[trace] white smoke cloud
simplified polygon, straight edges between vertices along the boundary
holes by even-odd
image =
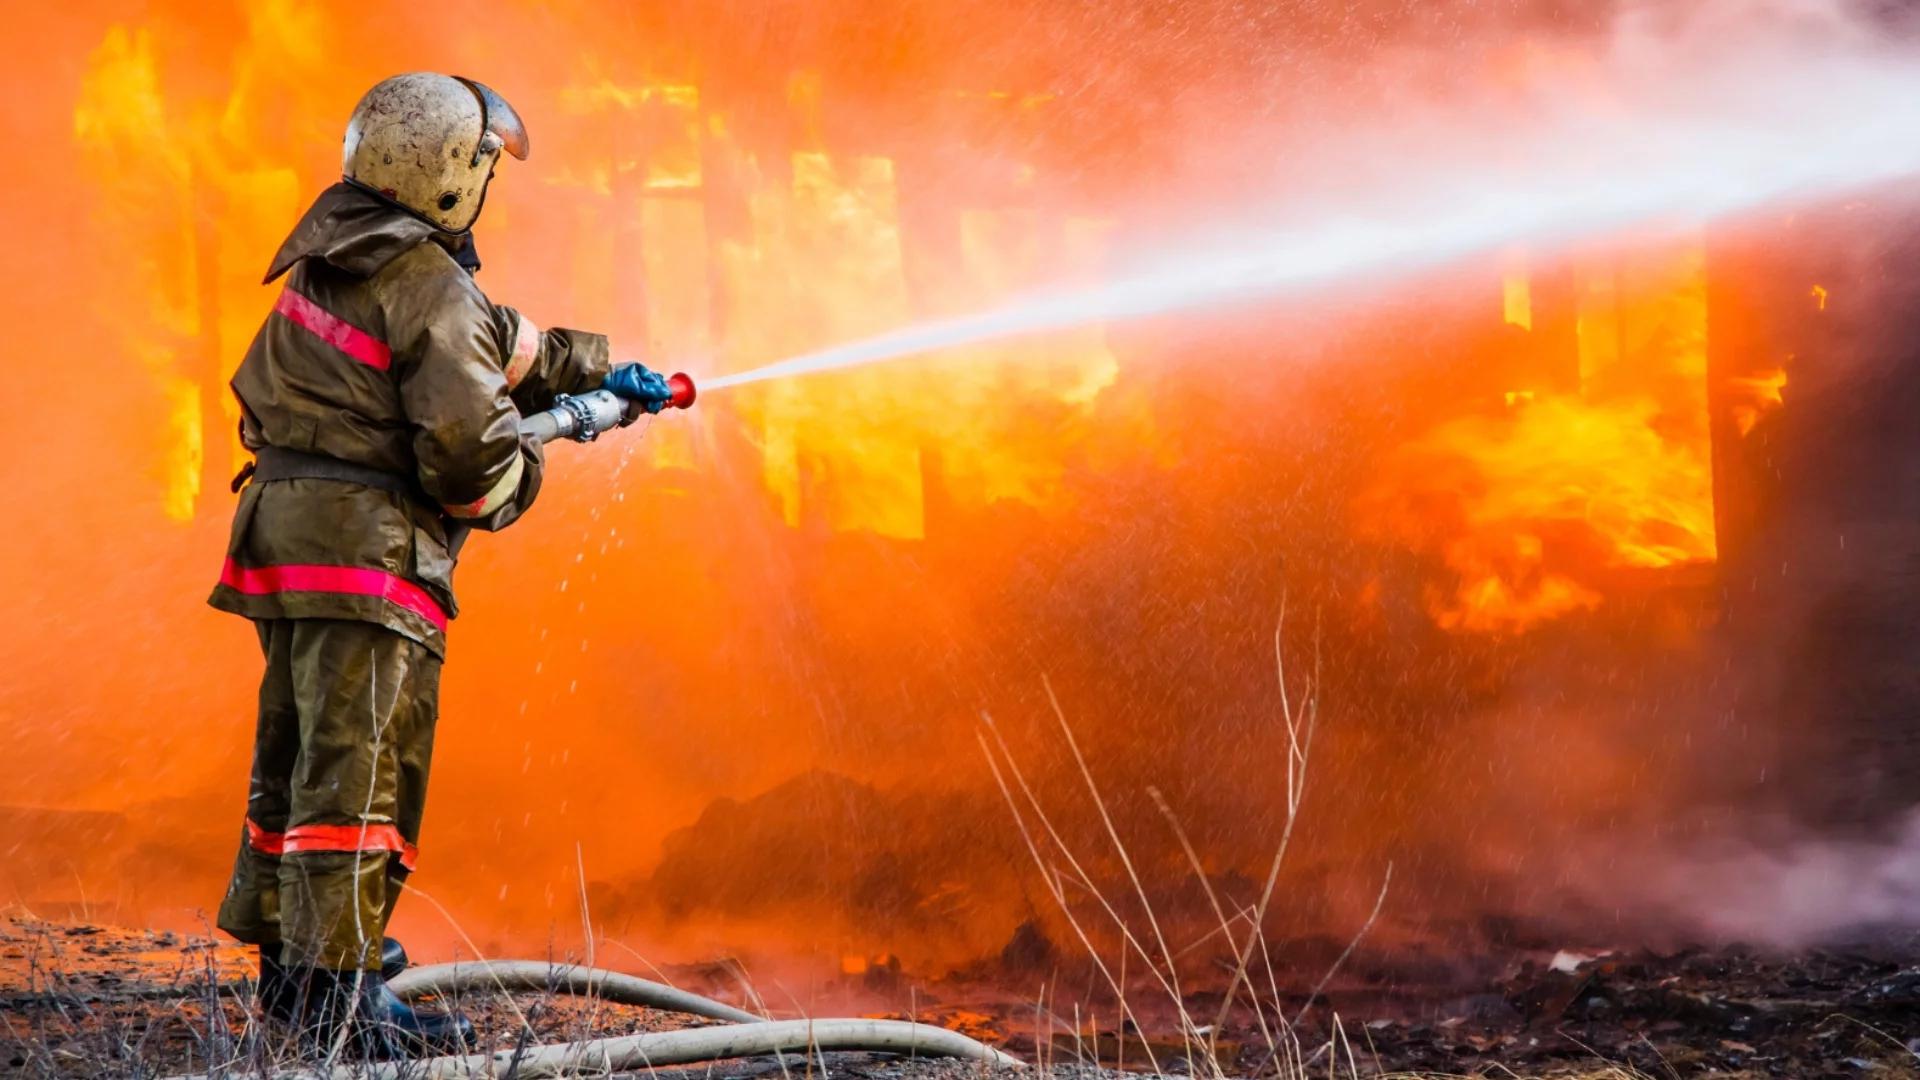
[[[1915,811],[1890,835],[1876,839],[1821,837],[1779,825],[1771,838],[1725,841],[1678,853],[1642,870],[1635,878],[1649,883],[1649,902],[1670,912],[1676,920],[1712,938],[1796,946],[1828,941],[1862,930],[1920,926],[1920,811]]]

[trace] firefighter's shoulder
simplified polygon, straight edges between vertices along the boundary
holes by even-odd
[[[478,329],[490,342],[491,304],[473,280],[440,245],[428,241],[409,250],[380,271],[371,281],[383,309],[396,354],[405,350],[428,334],[447,342],[465,340]]]

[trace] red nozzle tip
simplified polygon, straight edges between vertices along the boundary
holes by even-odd
[[[667,382],[672,391],[672,395],[666,403],[673,408],[686,409],[693,405],[697,396],[697,391],[694,383],[690,376],[684,373],[675,373],[668,378]]]

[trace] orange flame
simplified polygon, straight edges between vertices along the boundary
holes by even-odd
[[[1726,381],[1732,399],[1729,408],[1741,436],[1749,434],[1761,418],[1783,404],[1787,375],[1783,367],[1768,373],[1750,377],[1733,377]]]
[[[1504,410],[1446,421],[1390,454],[1375,485],[1359,502],[1363,527],[1418,549],[1435,551],[1458,579],[1454,589],[1429,589],[1428,608],[1440,626],[1467,631],[1512,633],[1603,603],[1605,570],[1657,569],[1715,558],[1710,449],[1706,411],[1706,316],[1703,256],[1697,240],[1672,253],[1586,268],[1579,326],[1580,393],[1507,392]],[[1516,290],[1510,272],[1506,291],[1510,311]]]

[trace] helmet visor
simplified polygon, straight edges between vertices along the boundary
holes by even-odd
[[[530,142],[523,122],[511,105],[490,88],[476,81],[462,77],[456,77],[474,92],[482,107],[483,143],[489,133],[498,141],[498,145],[519,160],[526,160],[530,151]]]

